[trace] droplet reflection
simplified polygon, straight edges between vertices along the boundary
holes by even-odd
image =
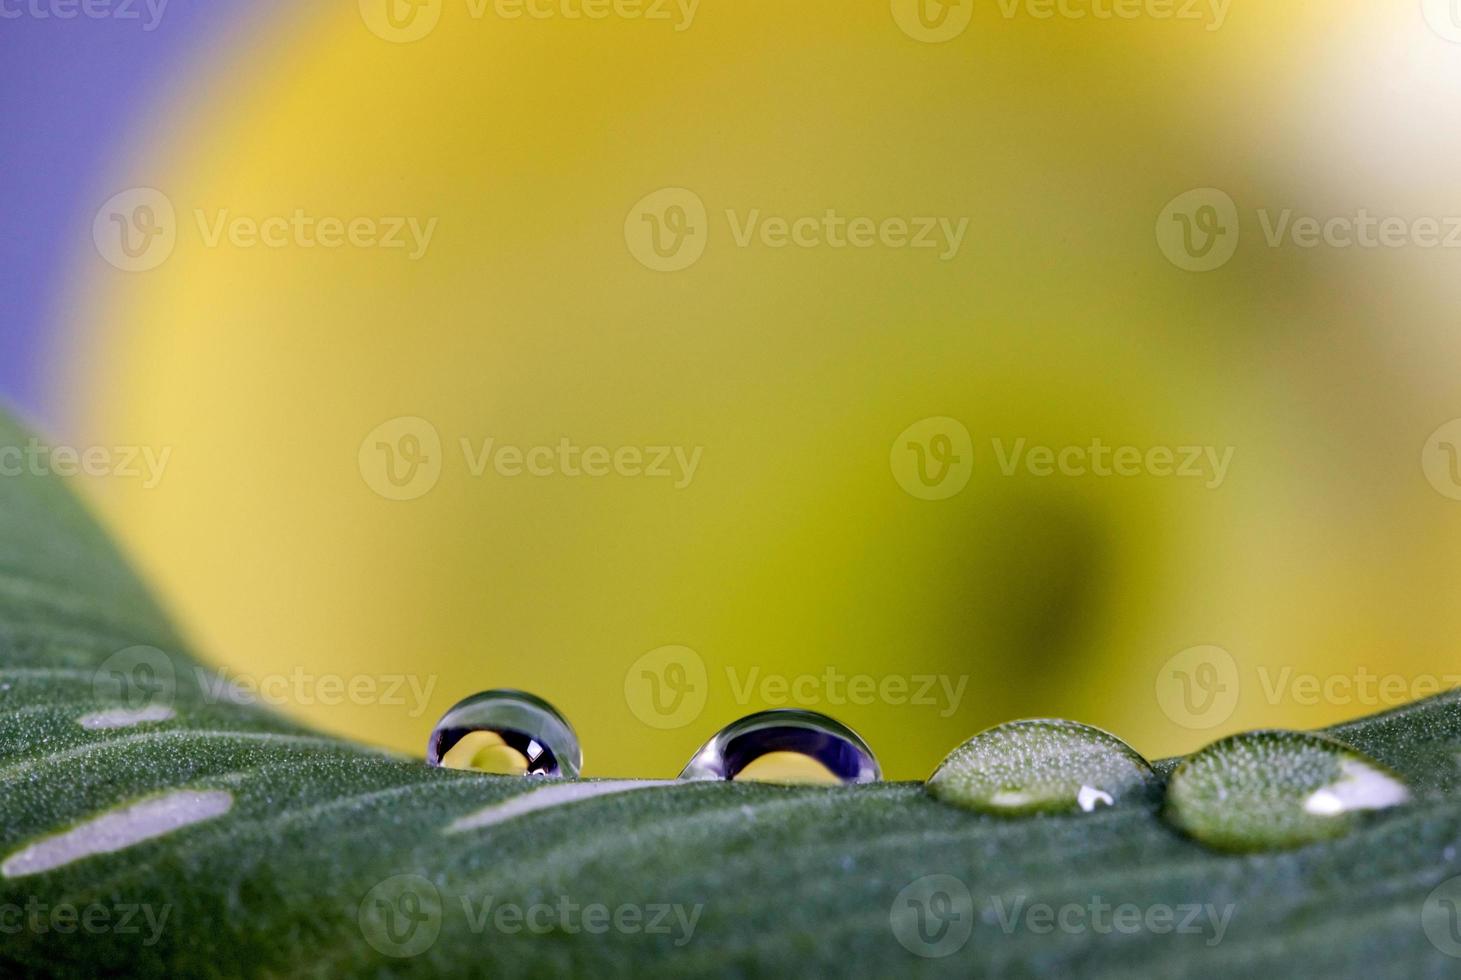
[[[679,778],[823,784],[868,783],[881,778],[881,770],[870,748],[855,732],[824,714],[796,709],[779,709],[746,716],[720,730],[700,748],[681,773]]]
[[[499,689],[480,693],[455,704],[436,725],[427,743],[427,761],[431,765],[499,774],[577,778],[582,768],[582,756],[578,738],[569,723],[551,704],[531,694],[519,690]]]

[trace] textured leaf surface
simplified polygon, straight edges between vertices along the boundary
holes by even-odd
[[[112,547],[53,478],[0,479],[0,862],[0,973],[88,977],[118,970],[140,975],[622,975],[1069,975],[1441,977],[1461,969],[1427,933],[1449,924],[1446,881],[1461,873],[1457,754],[1461,749],[1461,701],[1450,695],[1332,730],[1405,776],[1418,793],[1415,804],[1368,818],[1357,832],[1325,844],[1267,855],[1225,856],[1186,840],[1145,804],[1079,816],[985,817],[936,802],[909,783],[833,789],[724,784],[544,784],[437,770],[304,730],[265,711],[209,700],[176,636]],[[139,705],[97,671],[137,645],[163,649],[176,669],[169,718],[120,725]],[[0,421],[0,446],[27,438]]]

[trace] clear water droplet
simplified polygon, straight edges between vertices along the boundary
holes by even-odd
[[[1124,741],[1102,730],[1076,722],[1049,718],[1008,722],[978,734],[951,752],[927,782],[927,789],[938,799],[977,811],[1006,815],[1039,813],[1086,812],[1134,799],[1154,800],[1159,782],[1147,761]]]
[[[698,750],[679,776],[683,779],[699,779],[833,784],[874,782],[881,778],[881,770],[870,748],[855,732],[824,714],[796,709],[780,709],[748,715],[720,730]]]
[[[1169,778],[1164,813],[1168,821],[1199,841],[1221,850],[1248,851],[1293,847],[1343,835],[1353,826],[1361,812],[1388,808],[1408,801],[1411,794],[1400,777],[1355,749],[1327,736],[1287,731],[1260,731],[1231,736],[1210,745],[1182,761]]]
[[[551,704],[527,692],[498,688],[464,699],[448,710],[434,728],[428,741],[427,760],[430,765],[500,774],[578,778],[582,765],[581,747],[573,728]]]

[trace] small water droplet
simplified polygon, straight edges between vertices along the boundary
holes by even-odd
[[[833,719],[819,713],[795,709],[780,709],[748,715],[720,730],[698,750],[679,776],[683,779],[700,779],[833,784],[874,782],[881,778],[880,768],[869,746],[854,732]]]
[[[577,778],[582,766],[581,748],[573,728],[551,704],[531,694],[519,690],[499,689],[483,692],[463,700],[448,710],[432,731],[427,748],[427,760],[431,765],[501,774]]]
[[[1075,722],[1049,718],[1008,722],[978,734],[950,753],[926,784],[929,791],[939,799],[974,810],[1007,815],[1090,811],[1130,799],[1153,799],[1159,782],[1146,760],[1122,740],[1102,730]]]
[[[1172,773],[1168,785],[1164,815],[1174,825],[1201,842],[1222,850],[1249,851],[1292,847],[1343,835],[1351,828],[1360,812],[1387,808],[1407,801],[1411,794],[1400,777],[1352,747],[1322,735],[1285,731],[1260,731],[1236,735],[1217,741],[1184,760]]]

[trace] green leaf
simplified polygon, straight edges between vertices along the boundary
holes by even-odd
[[[1219,854],[1186,838],[1159,819],[1155,802],[1083,815],[983,816],[934,801],[915,783],[834,789],[717,783],[545,783],[440,770],[304,730],[267,712],[210,696],[173,631],[113,548],[54,478],[0,478],[0,970],[1,975],[369,975],[596,976],[804,974],[837,975],[1179,976],[1270,975],[1437,977],[1461,971],[1461,935],[1451,917],[1461,899],[1461,802],[1457,795],[1461,702],[1451,694],[1331,730],[1404,776],[1417,793],[1412,805],[1367,817],[1353,834],[1298,850],[1243,856]],[[26,434],[0,420],[0,447],[23,444]]]

